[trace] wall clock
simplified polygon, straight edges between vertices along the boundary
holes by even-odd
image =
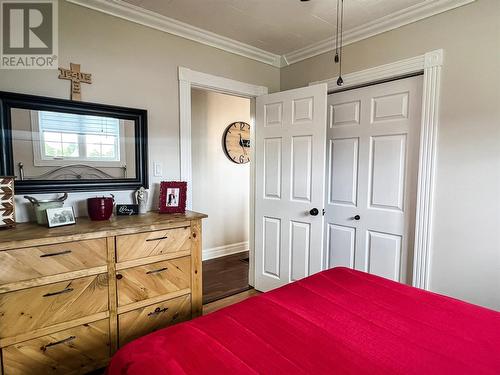
[[[238,164],[244,164],[250,162],[250,124],[243,122],[234,122],[225,129],[222,140],[224,152],[231,161]]]

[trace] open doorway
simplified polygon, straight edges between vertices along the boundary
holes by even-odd
[[[208,90],[193,88],[191,92],[191,138],[192,178],[192,210],[207,213],[208,217],[204,222],[203,239],[203,304],[209,303],[241,292],[249,289],[249,254],[250,200],[250,143],[251,99],[224,94]]]

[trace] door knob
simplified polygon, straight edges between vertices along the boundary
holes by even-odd
[[[316,208],[314,208],[310,210],[309,213],[312,216],[317,216],[319,214],[319,210]]]
[[[357,221],[360,220],[361,216],[360,218],[360,215],[356,215],[352,218]]]

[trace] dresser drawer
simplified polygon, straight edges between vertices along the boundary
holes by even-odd
[[[190,288],[191,272],[191,258],[188,256],[171,260],[154,263],[122,270],[117,274],[118,305],[121,306],[140,301],[174,292],[181,290]]]
[[[109,339],[109,319],[95,322],[79,326],[52,334],[3,348],[3,363],[5,375],[48,374],[73,374],[84,373],[102,366],[110,356]]]
[[[184,296],[176,298],[160,303],[148,306],[122,314],[118,316],[119,332],[119,344],[122,346],[135,339],[157,330],[176,323],[187,320],[191,318],[191,297],[189,294]]]
[[[191,227],[178,228],[128,235],[118,236],[116,239],[117,262],[121,262],[136,259],[164,254],[191,250]]]
[[[0,338],[10,337],[26,332],[98,313],[108,310],[108,281],[107,274],[101,274],[92,276],[56,283],[24,290],[0,294]]]
[[[0,285],[14,282],[27,280],[39,277],[48,276],[106,265],[106,260],[107,248],[105,239],[94,239],[75,242],[71,242],[12,250],[0,251]]]

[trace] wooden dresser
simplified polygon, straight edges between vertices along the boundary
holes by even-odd
[[[201,220],[205,215],[187,211],[183,216],[153,213],[137,216],[120,216],[104,222],[93,222],[85,218],[78,219],[76,225],[49,229],[33,224],[20,224],[15,229],[0,230],[0,373],[4,375],[25,374],[80,374],[105,366],[111,356],[119,347],[136,338],[163,327],[201,315],[202,310],[201,261]]]

